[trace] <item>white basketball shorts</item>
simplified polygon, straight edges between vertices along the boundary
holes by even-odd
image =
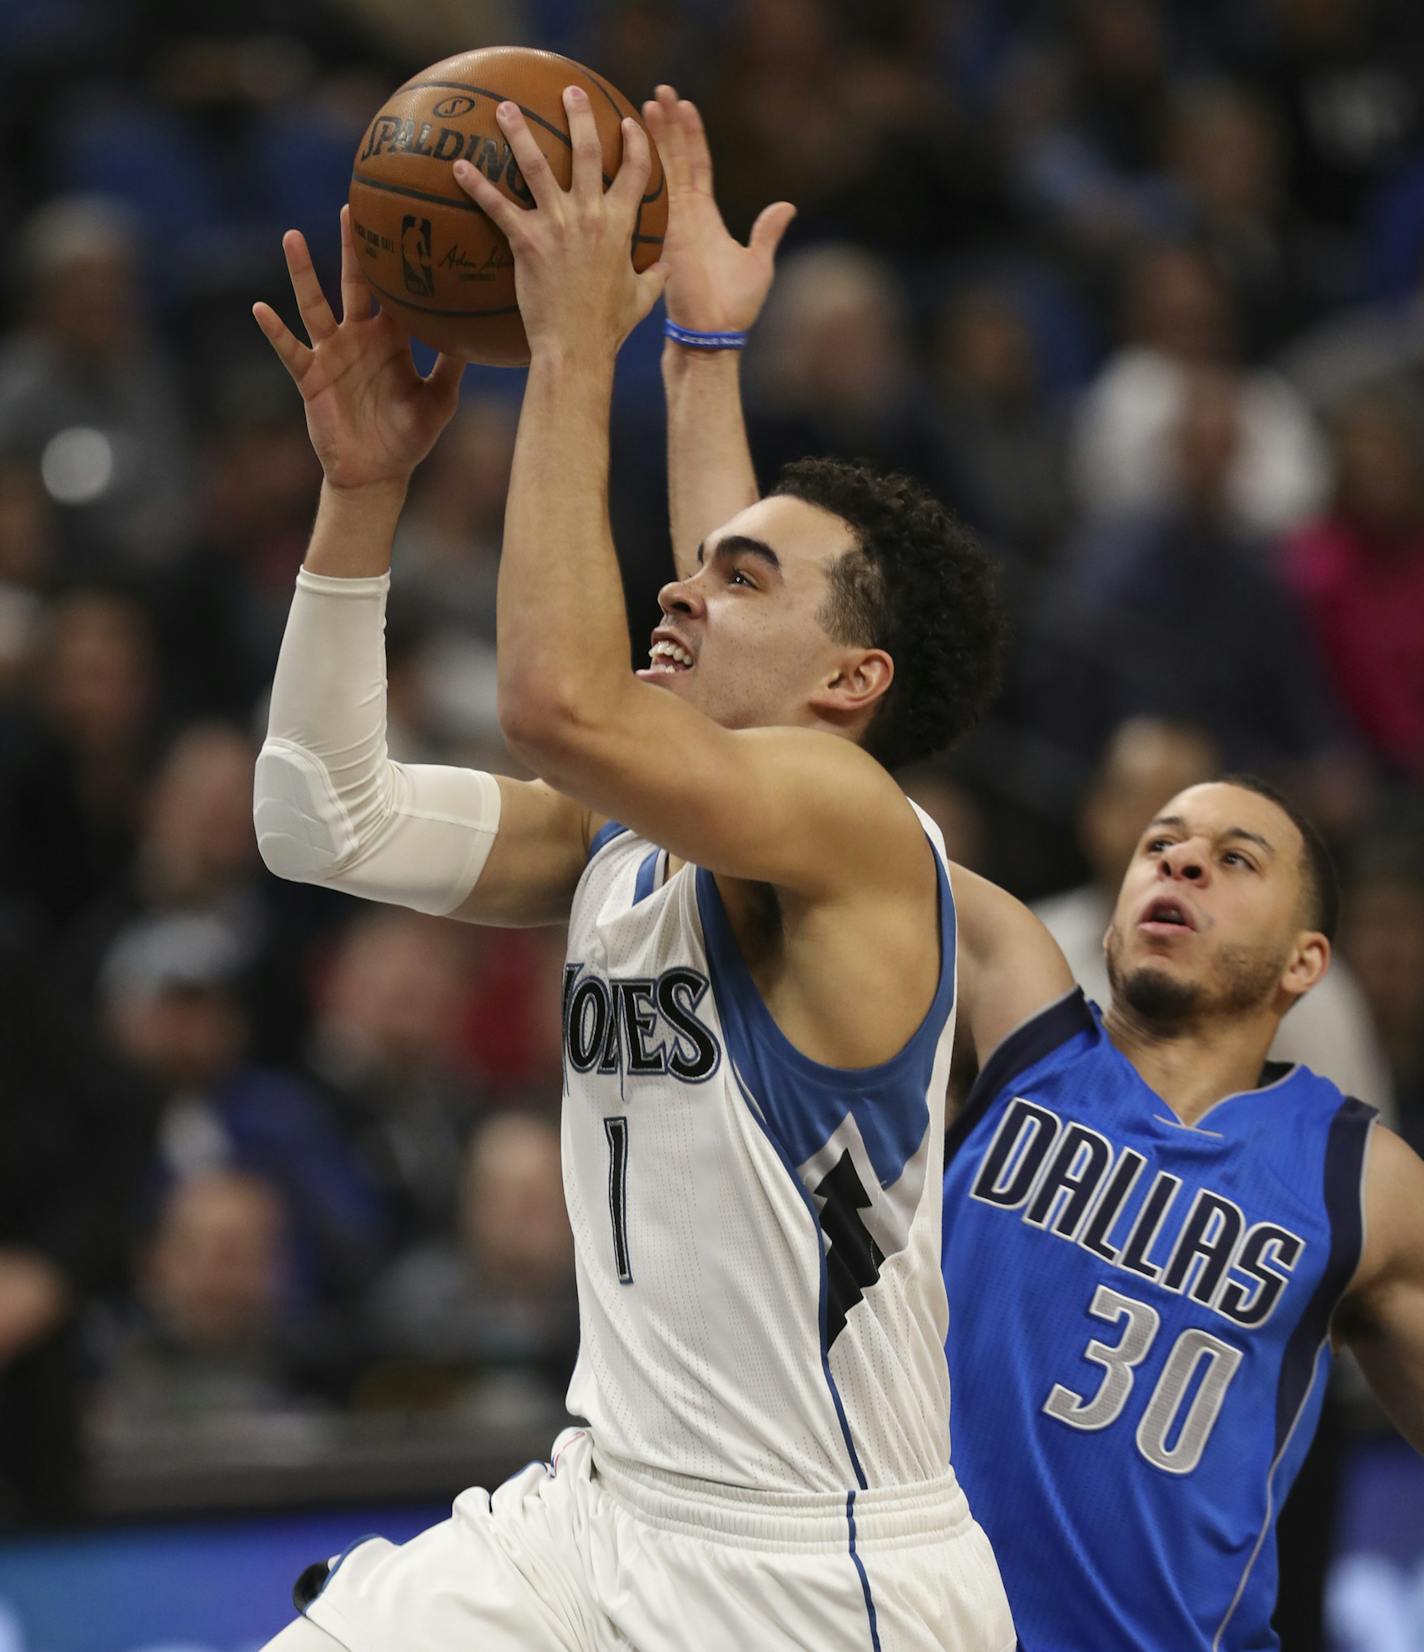
[[[476,1488],[461,1494],[448,1519],[399,1547],[377,1537],[362,1540],[339,1558],[305,1614],[350,1652],[807,1652],[1009,1652],[1016,1645],[1009,1610],[990,1548],[952,1475],[912,1491],[862,1492],[846,1497],[752,1495],[637,1470],[598,1458],[586,1430],[561,1434],[549,1464],[531,1464],[491,1494]]]

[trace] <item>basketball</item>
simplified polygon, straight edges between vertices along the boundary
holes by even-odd
[[[513,256],[505,236],[456,184],[451,164],[464,157],[519,205],[532,206],[532,198],[494,115],[502,100],[518,103],[560,186],[570,186],[573,152],[561,96],[566,85],[578,85],[588,94],[603,145],[605,188],[622,163],[622,118],[640,118],[629,100],[594,72],[563,56],[533,48],[491,47],[449,57],[416,75],[393,94],[368,125],[355,155],[350,186],[351,225],[360,265],[382,308],[414,337],[442,351],[485,365],[516,366],[529,362],[528,344],[516,302]],[[641,271],[657,261],[667,220],[667,195],[661,161],[653,147],[652,171],[629,249],[634,267]]]

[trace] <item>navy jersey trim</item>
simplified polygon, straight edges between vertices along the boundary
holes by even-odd
[[[618,822],[610,820],[605,823],[595,834],[590,842],[587,859],[591,862],[607,845],[617,837],[629,831],[629,828]]]
[[[849,1552],[860,1579],[867,1613],[873,1652],[881,1652],[876,1610],[868,1578],[862,1561],[856,1549],[856,1532],[854,1512],[855,1492],[851,1490],[847,1496],[846,1515],[849,1534]]]
[[[1375,1110],[1353,1098],[1345,1098],[1331,1121],[1325,1149],[1322,1192],[1330,1233],[1330,1250],[1322,1275],[1286,1346],[1282,1363],[1275,1418],[1275,1446],[1278,1455],[1310,1388],[1317,1349],[1327,1335],[1333,1313],[1358,1266],[1363,1239],[1361,1188],[1365,1150]]]
[[[963,1104],[946,1133],[945,1152],[946,1167],[990,1107],[1013,1080],[1079,1035],[1098,1034],[1097,1023],[1080,986],[1075,988],[1018,1026],[999,1043],[979,1072]]]
[[[656,886],[659,860],[662,852],[656,848],[651,850],[640,863],[636,876],[633,904],[638,904],[650,895]]]
[[[892,1186],[922,1143],[929,1123],[928,1095],[939,1039],[954,1004],[956,931],[952,895],[943,859],[935,850],[940,936],[940,967],[935,996],[921,1022],[898,1053],[881,1065],[847,1070],[818,1062],[797,1049],[778,1027],[762,999],[743,958],[713,875],[702,867],[696,871],[696,895],[709,964],[728,1047],[778,1140],[794,1165],[804,1163],[830,1139],[849,1113],[853,1117],[881,1187]]]
[[[1363,1239],[1362,1183],[1365,1151],[1375,1110],[1349,1096],[1342,1101],[1331,1121],[1324,1154],[1322,1194],[1330,1230],[1330,1249],[1321,1277],[1283,1352],[1275,1417],[1275,1447],[1266,1480],[1266,1510],[1258,1538],[1247,1560],[1235,1592],[1212,1639],[1212,1652],[1219,1652],[1223,1635],[1241,1603],[1260,1553],[1273,1534],[1276,1512],[1276,1477],[1320,1377],[1320,1357],[1327,1351],[1331,1318],[1358,1265]]]

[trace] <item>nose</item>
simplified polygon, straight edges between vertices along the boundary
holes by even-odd
[[[1209,860],[1195,839],[1170,844],[1161,851],[1159,864],[1161,870],[1166,876],[1200,884],[1205,882],[1208,876]]]
[[[691,578],[670,581],[661,588],[658,597],[659,606],[665,615],[680,614],[699,618],[705,611],[705,604],[694,574]]]

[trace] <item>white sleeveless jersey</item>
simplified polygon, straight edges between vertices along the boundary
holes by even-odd
[[[936,996],[921,1026],[896,1058],[867,1070],[830,1069],[800,1054],[777,1029],[743,962],[712,875],[690,865],[667,877],[667,854],[615,824],[599,833],[573,902],[564,985],[563,1173],[576,1250],[582,1345],[568,1396],[569,1410],[589,1420],[598,1453],[642,1467],[777,1494],[902,1487],[943,1478],[948,1466],[947,1308],[940,1266],[944,1107],[955,1012],[955,919],[942,838],[920,811],[937,858],[942,960]]]

